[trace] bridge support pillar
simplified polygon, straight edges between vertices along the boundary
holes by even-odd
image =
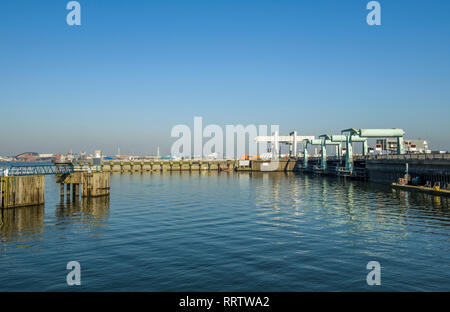
[[[74,201],[78,200],[79,196],[79,185],[78,183],[74,183],[73,185],[72,183],[72,200]]]
[[[64,183],[60,183],[60,197],[63,198],[64,198],[64,194],[65,192],[64,187]]]
[[[69,183],[67,183],[66,186],[66,196],[67,200],[70,200],[70,195],[71,187],[70,189],[71,184]]]

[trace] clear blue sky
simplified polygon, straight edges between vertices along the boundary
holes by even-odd
[[[82,8],[82,25],[69,27],[66,23],[66,1],[58,0],[39,1],[1,0],[0,8],[0,155],[11,155],[26,151],[48,152],[91,151],[98,148],[114,154],[119,144],[123,153],[155,153],[157,145],[166,153],[171,145],[170,130],[176,124],[193,124],[193,116],[202,116],[205,124],[279,124],[283,133],[294,129],[305,135],[318,135],[348,128],[404,128],[409,138],[428,138],[435,149],[450,149],[450,0],[380,0],[382,8],[382,27],[369,27],[366,22],[368,0],[298,0],[294,1],[238,0],[184,0],[136,1],[79,0]]]

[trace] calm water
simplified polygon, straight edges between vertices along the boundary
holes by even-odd
[[[51,175],[46,179],[46,207],[20,208],[0,211],[0,291],[63,291],[67,290],[146,291],[345,291],[361,290],[450,291],[450,204],[448,199],[421,194],[393,191],[389,187],[310,176],[276,173],[241,174],[231,173],[165,173],[113,175],[111,179],[111,198],[91,201],[60,202],[58,186]],[[66,264],[73,260],[80,261],[82,286],[77,288],[66,286]],[[381,287],[366,285],[367,263],[372,260],[380,261],[382,268]]]

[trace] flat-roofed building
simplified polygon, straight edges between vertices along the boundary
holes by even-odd
[[[406,139],[403,141],[404,147],[404,151],[407,153],[425,153],[429,152],[429,145],[427,140],[419,139]],[[385,151],[392,154],[397,152],[397,139],[378,139],[376,142],[376,152]]]

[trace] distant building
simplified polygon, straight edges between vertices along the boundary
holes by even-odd
[[[116,159],[129,160],[133,160],[134,158],[134,156],[132,155],[116,155]]]
[[[406,139],[403,141],[404,149],[405,153],[429,153],[429,148],[428,141],[420,139]],[[397,153],[397,139],[378,139],[376,142],[375,151],[379,152],[384,151],[391,153]]]
[[[21,161],[33,161],[40,156],[39,155],[39,154],[35,152],[27,152],[20,154],[14,157],[16,160]]]
[[[100,150],[95,150],[94,153],[94,158],[102,158],[102,151]]]
[[[51,161],[56,160],[56,156],[53,154],[39,154],[39,156],[34,160],[43,161]]]
[[[13,158],[9,157],[4,157],[0,156],[0,161],[5,162],[13,161]]]

